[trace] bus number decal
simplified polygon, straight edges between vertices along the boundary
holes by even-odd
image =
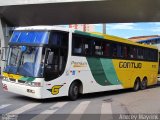
[[[59,89],[63,86],[61,85],[55,85],[57,86],[53,86],[51,92],[53,95],[57,95],[59,93]]]

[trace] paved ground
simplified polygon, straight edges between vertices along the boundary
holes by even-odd
[[[21,120],[30,120],[28,119],[37,120],[53,120],[53,118],[55,118],[59,120],[63,119],[70,120],[75,120],[73,119],[80,120],[80,119],[87,120],[93,119],[97,120],[101,120],[116,119],[122,117],[118,115],[117,116],[112,114],[141,114],[146,113],[151,114],[153,113],[160,114],[160,104],[159,106],[160,98],[160,84],[151,87],[145,90],[142,90],[137,92],[133,92],[130,90],[121,90],[105,92],[90,94],[83,95],[76,101],[71,101],[66,97],[57,98],[42,100],[37,100],[30,98],[18,95],[12,93],[4,92],[2,89],[2,85],[0,85],[0,114],[2,114],[2,118],[9,117],[5,114],[12,114],[15,116],[9,116],[17,118],[14,114],[18,115],[19,113],[18,118]]]

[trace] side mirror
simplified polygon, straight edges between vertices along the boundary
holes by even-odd
[[[3,47],[2,49],[1,60],[3,61],[7,61],[8,57],[9,47]]]

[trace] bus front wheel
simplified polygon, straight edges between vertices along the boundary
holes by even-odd
[[[138,91],[140,88],[140,80],[137,78],[134,84],[133,91]]]
[[[79,94],[79,84],[77,82],[73,82],[70,87],[69,90],[69,98],[74,101],[75,100],[78,98]]]

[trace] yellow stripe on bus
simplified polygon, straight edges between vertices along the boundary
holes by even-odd
[[[3,72],[3,76],[6,77],[14,79],[19,79],[23,77],[23,76],[20,75],[10,74]]]

